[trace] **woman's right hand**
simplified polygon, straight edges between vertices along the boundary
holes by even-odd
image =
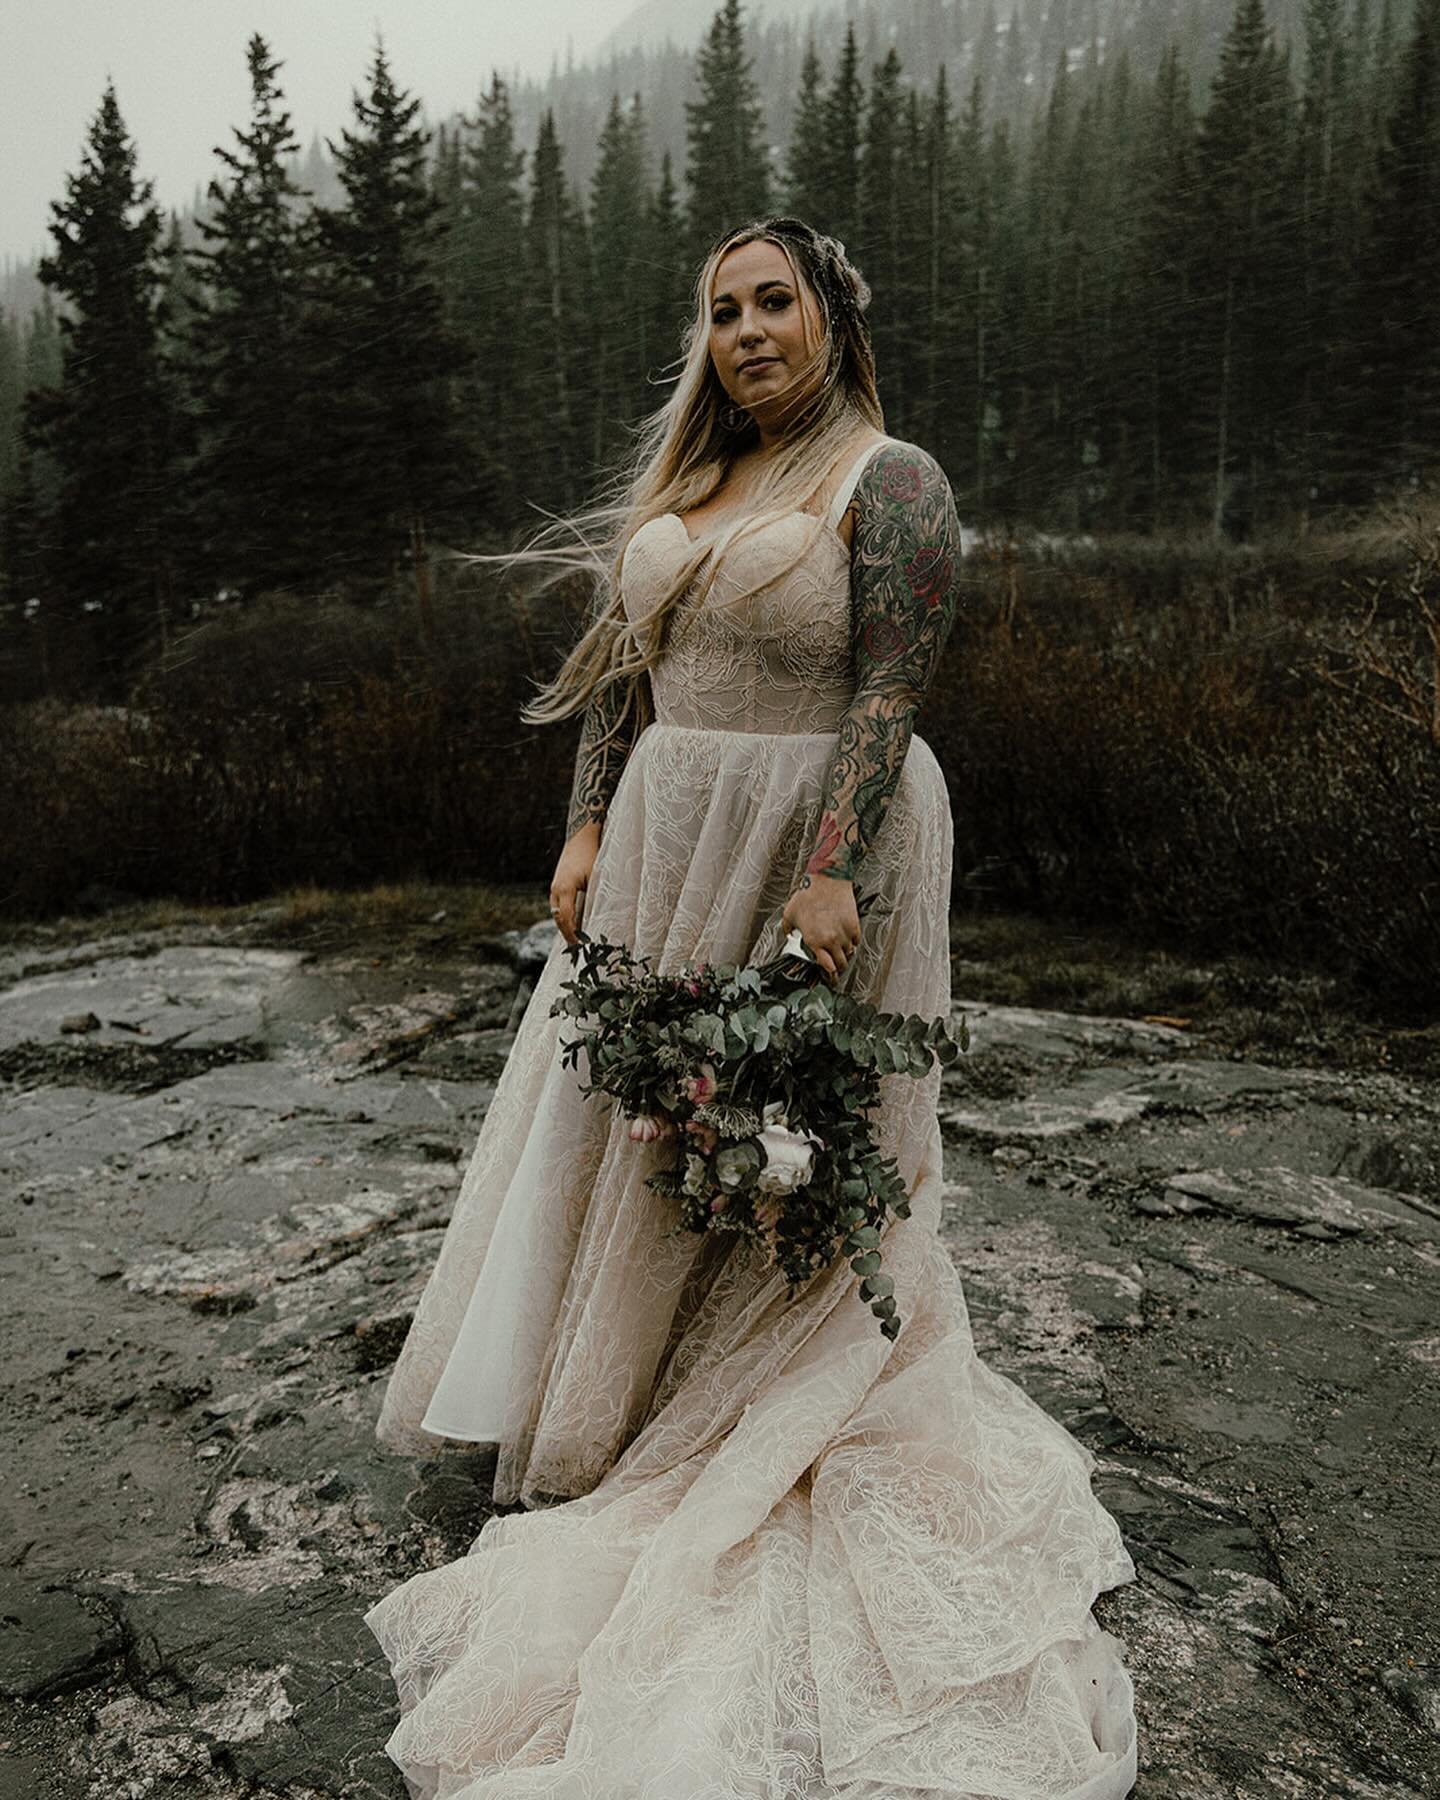
[[[597,821],[591,821],[575,832],[566,842],[556,866],[550,889],[551,914],[567,945],[578,941],[580,899],[587,887],[600,844],[601,826]]]

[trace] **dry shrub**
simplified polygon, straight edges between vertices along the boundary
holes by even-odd
[[[1071,566],[982,554],[965,559],[963,616],[919,725],[945,767],[956,811],[956,899],[1120,926],[1189,954],[1236,951],[1309,963],[1352,976],[1422,1011],[1440,997],[1440,745],[1387,701],[1398,691],[1374,660],[1425,685],[1434,673],[1414,596],[1415,553],[1386,562],[1376,603],[1339,581],[1309,610],[1271,579],[1238,580],[1233,556],[1128,546]],[[40,704],[0,711],[0,751],[13,778],[0,787],[0,906],[29,917],[69,907],[87,887],[202,901],[238,901],[313,882],[330,889],[393,879],[545,884],[562,840],[577,729],[526,728],[517,711],[579,631],[577,594],[523,603],[482,585],[437,595],[433,639],[418,635],[411,615],[273,600],[190,633],[138,686],[129,709],[105,713]],[[1345,626],[1371,613],[1368,666]]]

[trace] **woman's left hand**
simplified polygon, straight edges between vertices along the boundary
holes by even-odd
[[[852,880],[817,873],[791,895],[782,914],[782,935],[798,927],[803,939],[833,982],[843,971],[860,943],[861,924]]]

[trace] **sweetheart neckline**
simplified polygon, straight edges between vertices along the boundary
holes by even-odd
[[[827,533],[848,557],[850,548],[834,527],[829,525],[823,515],[812,512],[804,508],[796,508],[779,515],[769,522],[771,526],[796,517],[820,519]],[[652,516],[646,525],[667,519],[675,521],[689,543],[694,547],[704,543],[704,538],[692,535],[684,522],[684,517],[673,510]]]

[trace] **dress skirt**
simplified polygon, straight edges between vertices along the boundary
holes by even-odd
[[[498,1445],[495,1500],[527,1509],[490,1519],[462,1558],[403,1581],[364,1614],[393,1671],[402,1715],[386,1747],[417,1800],[1124,1800],[1136,1778],[1133,1689],[1116,1640],[1090,1614],[1097,1593],[1135,1577],[1116,1522],[1091,1493],[1092,1454],[1013,1383],[976,1357],[960,1278],[938,1237],[944,1174],[937,1106],[940,1074],[884,1076],[874,1135],[899,1166],[913,1209],[884,1238],[903,1328],[886,1340],[844,1260],[795,1291],[744,1241],[685,1231],[644,1178],[672,1158],[664,1143],[637,1144],[603,1095],[585,1096],[558,1051],[569,1021],[548,1011],[574,966],[558,944],[541,971],[463,1180],[449,1228],[384,1396],[376,1432],[392,1449],[429,1456],[455,1438]],[[779,917],[813,846],[835,733],[746,733],[650,723],[636,740],[611,803],[581,925],[657,965],[763,962],[781,943]],[[952,826],[947,785],[930,747],[917,735],[856,887],[877,894],[840,987],[889,1011],[948,1015]]]

